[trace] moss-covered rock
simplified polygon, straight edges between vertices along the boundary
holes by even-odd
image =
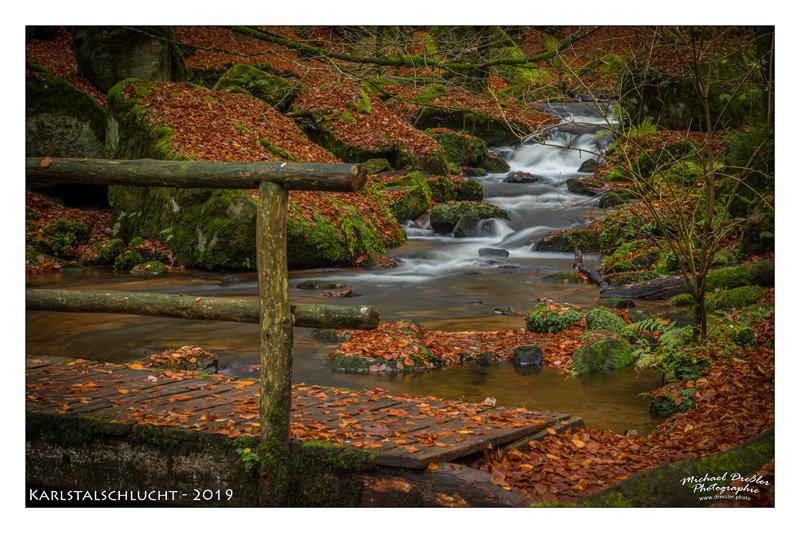
[[[326,290],[338,288],[342,288],[342,285],[335,282],[324,280],[304,280],[296,284],[296,288],[307,290]]]
[[[410,168],[424,170],[436,175],[446,174],[448,170],[447,161],[441,147],[429,136],[406,123],[385,106],[379,99],[370,97],[367,91],[350,83],[328,85],[312,89],[301,95],[293,102],[292,109],[298,112],[296,121],[309,137],[344,162],[362,162],[375,158],[385,158],[397,169]]]
[[[130,270],[130,274],[135,275],[143,276],[164,274],[168,271],[167,266],[158,261],[148,261],[148,262],[137,264]]]
[[[428,134],[441,145],[448,161],[459,166],[474,169],[482,169],[486,172],[503,172],[508,170],[509,166],[505,161],[490,152],[485,142],[481,139],[474,136],[444,128],[427,129]]]
[[[112,264],[117,256],[126,248],[123,239],[116,238],[99,241],[87,248],[81,255],[79,259],[82,264],[89,265],[99,265]]]
[[[390,247],[398,246],[405,241],[405,234],[398,224],[386,200],[378,190],[368,187],[358,193],[358,199],[342,194],[327,194],[312,205],[290,198],[287,226],[288,242],[288,260],[290,268],[310,268],[331,265],[363,264],[388,251]]]
[[[527,346],[520,346],[514,349],[514,352],[511,360],[513,365],[518,367],[533,366],[540,366],[544,363],[543,352],[539,345],[531,345]]]
[[[214,86],[214,90],[223,90],[244,92],[262,100],[282,111],[287,110],[294,98],[303,90],[303,86],[298,82],[277,76],[248,64],[238,64],[230,68],[217,82]]]
[[[601,298],[599,304],[604,307],[615,309],[626,309],[635,307],[635,303],[633,300],[614,297]]]
[[[674,296],[670,301],[670,305],[677,307],[684,307],[694,305],[694,299],[692,295],[688,293],[684,293]]]
[[[440,177],[429,178],[428,183],[431,193],[432,200],[439,203],[454,201],[458,199],[457,190],[452,180],[446,176],[438,176]]]
[[[622,318],[611,312],[600,308],[593,308],[586,314],[586,321],[587,329],[592,330],[603,330],[619,334],[622,332],[625,327],[625,322]]]
[[[134,29],[121,27],[76,26],[72,33],[75,55],[78,65],[78,74],[107,92],[117,83],[128,78],[138,78],[156,81],[182,81],[188,79],[189,73],[182,55],[175,43],[175,29],[168,27],[141,27]]]
[[[584,316],[581,312],[575,308],[555,304],[539,303],[528,315],[525,320],[525,327],[530,331],[540,333],[557,333],[574,325]]]
[[[490,116],[467,107],[420,106],[412,122],[418,129],[443,128],[463,132],[481,139],[489,146],[506,146],[520,142],[515,131],[528,131],[528,126],[513,120],[509,122],[503,117]]]
[[[577,249],[583,252],[594,252],[600,250],[600,232],[594,230],[584,229],[576,230],[562,230],[551,233],[536,243],[536,251],[568,252],[572,253]]]
[[[575,178],[570,178],[566,180],[567,188],[571,193],[592,196],[597,196],[603,192],[605,185],[602,181],[592,177],[579,177]]]
[[[581,347],[573,353],[573,373],[582,376],[593,374],[598,372],[623,368],[631,365],[635,360],[632,346],[627,340],[617,337],[601,337]]]
[[[431,225],[436,232],[445,234],[452,232],[455,226],[464,215],[471,214],[476,216],[480,219],[499,218],[508,219],[508,214],[502,209],[490,204],[471,202],[447,202],[435,205],[431,211]]]
[[[25,97],[25,143],[27,156],[78,157],[105,158],[105,139],[106,117],[104,109],[91,97],[81,91],[64,79],[55,76],[45,69],[29,64],[30,75],[26,76]]]
[[[474,237],[478,234],[477,226],[480,219],[478,217],[476,213],[467,213],[460,218],[453,229],[453,236],[457,238]]]
[[[430,209],[432,193],[428,182],[420,171],[416,171],[397,179],[380,182],[376,187],[389,197],[389,206],[397,221],[402,222],[415,219]]]
[[[741,308],[756,303],[764,295],[765,291],[762,287],[754,286],[745,286],[721,291],[706,296],[706,308],[710,311],[721,309]]]
[[[381,158],[373,158],[375,159],[370,159],[362,163],[362,166],[365,170],[367,174],[375,174],[391,169],[391,164],[387,159]]]
[[[751,276],[750,272],[746,267],[738,266],[733,266],[712,270],[708,272],[706,280],[706,288],[709,292],[717,290],[725,290],[745,286],[750,284]]]
[[[70,255],[70,249],[87,241],[90,231],[89,226],[85,223],[59,218],[54,222],[43,227],[41,232],[49,237],[53,253],[56,257],[64,257]]]
[[[121,271],[129,271],[139,264],[143,264],[144,260],[141,254],[135,250],[125,250],[115,258],[113,266],[114,270]]]
[[[774,286],[775,266],[773,260],[762,260],[751,264],[749,268],[750,280],[750,284],[765,287],[769,287]]]
[[[472,202],[481,202],[484,197],[484,192],[482,184],[476,180],[468,179],[467,180],[459,181],[456,186],[457,199],[461,201]]]

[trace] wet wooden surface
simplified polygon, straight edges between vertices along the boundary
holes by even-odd
[[[506,409],[492,405],[391,394],[381,389],[360,391],[296,384],[292,386],[291,439],[303,441],[317,439],[340,445],[345,444],[376,452],[378,465],[425,469],[428,464],[454,460],[477,453],[490,445],[496,447],[518,441],[567,419],[565,414],[524,409]],[[259,436],[258,381],[187,371],[177,371],[67,359],[59,357],[28,357],[26,361],[26,387],[27,409],[67,415],[88,415],[112,421],[176,427],[225,435],[229,437]]]

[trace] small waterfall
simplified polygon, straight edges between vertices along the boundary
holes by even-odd
[[[388,271],[351,273],[346,276],[374,282],[416,282],[497,264],[495,258],[480,257],[480,248],[501,248],[510,252],[505,263],[551,257],[555,254],[532,251],[532,244],[552,231],[583,226],[590,217],[598,215],[595,199],[569,192],[566,185],[566,179],[589,174],[578,172],[578,168],[589,158],[601,160],[604,133],[615,127],[609,107],[604,110],[587,103],[565,103],[544,107],[544,111],[559,116],[561,120],[541,142],[526,141],[516,147],[492,147],[493,152],[503,157],[513,171],[527,172],[539,178],[533,183],[505,183],[506,174],[491,174],[477,179],[484,187],[484,201],[508,211],[509,221],[494,219],[488,223],[481,221],[476,237],[462,238],[437,234],[431,230],[406,227],[409,242],[420,244],[416,251],[401,258],[397,267]]]

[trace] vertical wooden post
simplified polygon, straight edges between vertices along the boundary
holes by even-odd
[[[259,294],[261,318],[260,323],[260,413],[261,433],[259,454],[260,460],[260,504],[268,506],[280,505],[286,499],[289,482],[289,441],[292,369],[292,319],[288,294],[287,249],[287,225],[288,191],[278,184],[262,181],[259,190],[260,194],[257,217],[257,261]]]

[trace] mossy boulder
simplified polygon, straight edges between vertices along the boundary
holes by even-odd
[[[449,107],[441,106],[420,106],[411,122],[419,129],[444,128],[465,133],[481,139],[489,146],[504,146],[516,144],[520,141],[514,131],[528,131],[529,127],[525,124],[513,120],[507,121],[505,117],[488,115],[465,106],[450,105]]]
[[[568,252],[572,253],[577,249],[583,252],[595,252],[600,250],[600,231],[585,229],[577,229],[575,230],[562,230],[551,233],[536,243],[536,251]]]
[[[633,300],[613,297],[606,298],[601,298],[599,304],[604,307],[615,309],[626,309],[635,307],[635,303]]]
[[[82,264],[89,265],[99,265],[112,264],[114,260],[125,248],[124,240],[117,238],[100,241],[92,245],[82,253],[79,259]]]
[[[533,366],[541,366],[544,362],[543,351],[539,345],[531,345],[527,346],[520,346],[514,349],[514,352],[511,360],[513,365],[518,367]]]
[[[598,166],[598,162],[594,159],[590,158],[581,163],[581,164],[577,171],[583,173],[594,173]]]
[[[78,74],[103,90],[108,91],[117,83],[128,78],[138,78],[156,81],[182,81],[188,79],[189,72],[182,55],[175,43],[175,29],[170,27],[141,27],[133,29],[123,27],[77,26],[72,30],[73,46],[78,66]]]
[[[706,280],[706,289],[710,292],[717,290],[725,290],[748,285],[750,284],[751,276],[750,272],[746,267],[738,266],[733,266],[712,270],[708,272]]]
[[[632,346],[626,339],[614,336],[598,338],[583,346],[573,353],[573,373],[582,376],[590,375],[599,372],[629,367],[635,360]]]
[[[62,218],[59,218],[54,222],[43,227],[41,232],[49,237],[53,253],[56,257],[61,257],[70,256],[72,248],[87,241],[90,233],[90,228],[86,223],[78,222]]]
[[[435,205],[431,211],[431,225],[436,232],[444,234],[451,233],[458,222],[464,215],[471,214],[480,219],[499,218],[508,219],[508,214],[502,209],[490,204],[479,203],[475,202],[447,202]]]
[[[62,157],[80,157],[101,158],[105,157],[105,139],[106,117],[105,110],[90,96],[84,93],[64,79],[55,76],[45,69],[29,64],[27,69],[32,73],[26,77],[25,94],[25,149],[27,157],[43,156]]]
[[[721,309],[741,308],[754,304],[763,297],[765,291],[762,287],[754,286],[746,286],[720,291],[706,296],[706,308],[710,311]]]
[[[144,259],[138,251],[134,250],[125,250],[115,258],[113,266],[114,270],[130,272],[136,265],[144,263]]]
[[[480,219],[478,217],[476,213],[467,213],[461,217],[453,229],[453,236],[457,238],[474,237],[478,234],[477,226]]]
[[[249,94],[266,102],[281,111],[287,110],[294,99],[303,89],[303,85],[296,81],[283,78],[247,64],[237,64],[230,68],[217,82],[214,86],[214,90],[223,90],[241,92]]]
[[[694,305],[694,299],[692,295],[688,293],[682,293],[684,294],[679,294],[671,298],[670,305],[677,307],[685,307]]]
[[[625,327],[625,322],[622,318],[611,312],[600,308],[593,308],[586,314],[586,321],[587,329],[592,330],[603,330],[619,334],[622,333]]]
[[[428,182],[421,172],[417,171],[397,179],[380,182],[377,186],[378,190],[382,191],[388,195],[390,208],[398,222],[415,219],[430,209],[432,193]]]
[[[141,263],[136,265],[130,270],[130,274],[135,275],[143,276],[164,274],[168,271],[167,267],[159,261],[148,261],[150,262]]]
[[[605,187],[605,183],[595,178],[589,177],[578,177],[576,178],[570,178],[566,180],[567,190],[575,194],[591,196],[596,196],[602,193]]]
[[[444,128],[426,130],[428,134],[441,145],[448,161],[462,167],[484,169],[485,172],[503,172],[508,170],[509,166],[505,161],[491,153],[483,140],[474,136]]]
[[[290,198],[287,226],[288,242],[288,260],[290,268],[310,268],[332,265],[345,265],[360,264],[368,267],[379,255],[387,252],[390,247],[398,246],[405,241],[405,234],[393,214],[387,201],[380,192],[369,186],[356,195],[311,193],[316,199],[309,209],[307,202]]]
[[[539,303],[528,315],[525,320],[525,326],[527,330],[539,333],[556,333],[575,325],[584,316],[579,310],[572,307],[555,304]]]
[[[431,199],[436,202],[439,203],[454,201],[458,199],[457,189],[453,182],[453,180],[446,176],[441,176],[432,178],[427,181],[431,192]]]
[[[773,260],[762,260],[754,263],[749,266],[750,284],[757,285],[764,287],[769,287],[774,286],[775,266]]]
[[[375,158],[387,159],[396,169],[410,168],[424,170],[436,175],[446,174],[448,170],[447,160],[442,149],[432,138],[403,121],[384,105],[380,99],[371,97],[368,91],[363,88],[344,83],[327,85],[309,90],[298,97],[292,104],[292,110],[297,112],[296,122],[312,140],[343,161],[355,163]]]
[[[375,174],[391,169],[391,164],[387,159],[381,158],[374,158],[366,161],[362,163],[362,167],[365,169],[366,173],[370,175]]]
[[[484,197],[484,192],[482,184],[476,180],[471,179],[468,179],[457,182],[456,186],[456,191],[457,199],[461,201],[472,202],[481,202]]]

